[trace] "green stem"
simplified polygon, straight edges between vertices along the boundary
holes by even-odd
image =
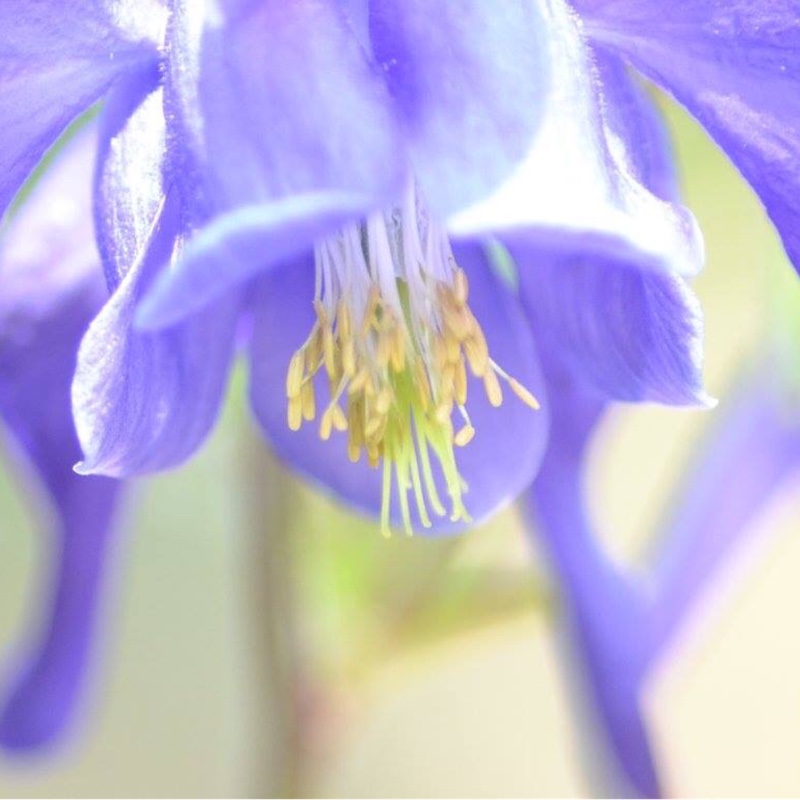
[[[246,531],[244,585],[249,623],[248,647],[253,676],[247,689],[254,694],[250,707],[251,727],[249,734],[248,795],[255,797],[300,797],[305,795],[309,776],[303,705],[304,690],[303,667],[298,638],[297,609],[294,580],[296,567],[291,538],[292,512],[296,499],[291,480],[263,443],[252,431],[246,432],[243,487]]]

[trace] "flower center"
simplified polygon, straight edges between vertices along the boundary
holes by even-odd
[[[294,431],[317,417],[314,377],[324,369],[330,385],[330,400],[319,418],[319,436],[327,441],[335,430],[347,434],[349,459],[356,463],[364,454],[371,466],[383,468],[381,526],[385,536],[390,534],[390,514],[394,482],[405,531],[412,533],[409,494],[413,496],[421,524],[431,527],[429,509],[441,517],[447,514],[434,479],[433,460],[437,462],[449,496],[451,521],[471,520],[462,499],[467,487],[456,465],[455,448],[466,446],[476,434],[467,411],[468,370],[481,381],[490,404],[498,408],[503,402],[501,380],[532,409],[540,407],[534,396],[491,359],[484,333],[468,305],[469,288],[466,274],[457,266],[445,233],[432,223],[412,190],[400,210],[371,216],[363,225],[351,225],[316,247],[315,323],[305,343],[294,353],[287,371],[288,425]]]

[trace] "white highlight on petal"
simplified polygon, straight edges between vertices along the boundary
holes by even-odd
[[[574,248],[576,235],[582,238],[583,248],[618,257],[628,256],[639,265],[690,275],[697,274],[704,260],[704,249],[697,222],[688,210],[677,204],[664,202],[646,189],[637,179],[628,162],[625,143],[615,135],[605,121],[600,92],[589,51],[584,44],[580,23],[561,0],[547,0],[553,78],[544,120],[531,151],[511,177],[494,194],[448,219],[447,228],[451,235],[464,238],[493,234],[505,239],[535,235],[538,242],[553,249]]]

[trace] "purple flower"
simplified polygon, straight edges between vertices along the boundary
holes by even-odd
[[[583,700],[579,705],[582,713],[603,735],[591,743],[602,748],[605,779],[615,794],[655,797],[662,793],[643,705],[647,678],[656,662],[663,658],[676,643],[685,624],[755,516],[800,468],[800,423],[796,411],[796,392],[774,360],[767,357],[758,374],[747,374],[720,408],[720,416],[707,437],[698,444],[695,462],[671,505],[676,511],[663,525],[646,569],[635,575],[627,574],[605,553],[586,513],[582,487],[583,453],[603,409],[603,404],[574,387],[567,388],[558,412],[553,415],[551,441],[539,475],[528,496],[533,528],[542,539],[561,586]]]
[[[678,3],[664,16],[655,2],[577,2],[578,21],[564,2],[508,3],[500,14],[479,4],[440,3],[434,13],[420,1],[284,3],[231,1],[207,12],[200,4],[174,2],[160,52],[157,13],[147,37],[132,5],[80,4],[67,25],[46,3],[32,3],[3,26],[8,62],[8,117],[16,125],[6,199],[59,128],[79,109],[106,90],[96,188],[97,234],[113,296],[83,343],[74,395],[84,472],[120,476],[167,468],[190,456],[213,424],[235,343],[244,341],[251,363],[253,408],[267,436],[286,461],[345,499],[410,528],[442,514],[448,495],[453,523],[481,518],[522,490],[535,476],[547,436],[548,399],[535,356],[547,348],[607,399],[700,402],[697,309],[678,275],[695,272],[702,254],[693,220],[676,202],[670,166],[652,111],[618,60],[619,52],[680,95],[738,160],[783,230],[793,208],[793,48],[781,44],[798,26],[784,4],[721,9],[714,3]],[[519,292],[499,278],[482,244],[501,240],[517,261]],[[29,106],[19,87],[33,76],[51,92],[45,113]],[[505,384],[523,400],[495,412]],[[384,464],[374,472],[348,463],[349,456]],[[81,58],[81,82],[59,76]],[[749,114],[746,147],[739,142],[743,109]]]
[[[671,193],[661,135],[629,79],[609,64],[605,92],[578,27],[565,6],[510,4],[502,16],[480,4],[439,4],[434,25],[421,2],[354,4],[346,15],[336,3],[225,3],[218,17],[199,15],[197,4],[175,4],[167,31],[163,85],[152,91],[152,71],[134,71],[116,85],[103,113],[96,201],[99,241],[113,295],[82,343],[74,390],[76,424],[85,455],[80,471],[119,477],[171,467],[191,455],[214,423],[234,349],[241,344],[251,363],[251,403],[268,439],[287,462],[345,500],[404,527],[454,527],[484,517],[519,494],[535,477],[547,437],[549,398],[538,367],[537,351],[554,345],[565,359],[591,358],[593,375],[587,377],[606,397],[701,403],[698,310],[681,277],[698,269],[702,250],[693,220]],[[519,264],[519,289],[502,276],[483,246],[493,236],[501,238]],[[552,318],[545,339],[535,342],[527,308]],[[597,267],[571,263],[593,257]],[[585,329],[567,330],[577,319]]]
[[[189,0],[172,3],[163,43],[132,14],[138,4],[70,3],[26,0],[0,26],[3,208],[47,146],[74,116],[104,94],[95,188],[96,232],[111,296],[82,342],[72,399],[85,473],[123,477],[172,467],[192,455],[214,424],[234,352],[241,347],[250,361],[252,406],[268,440],[288,463],[351,504],[403,526],[448,529],[484,517],[532,484],[547,448],[546,466],[559,463],[565,410],[574,409],[574,436],[585,427],[575,395],[597,404],[617,400],[702,404],[699,312],[683,278],[699,269],[703,249],[692,216],[678,204],[671,161],[657,114],[619,58],[620,54],[674,93],[706,124],[762,195],[791,252],[797,180],[797,22],[787,3],[751,2],[746,9],[703,0],[671,3],[668,15],[657,2],[509,2],[499,6],[472,0],[279,1],[225,0],[209,11]],[[590,539],[570,550],[568,534],[582,535],[578,508],[552,501],[550,528],[566,548],[565,565],[592,553]],[[629,707],[609,728],[621,751],[639,735]],[[586,616],[585,637],[597,646],[613,643],[620,624],[592,633],[601,621]],[[541,475],[555,497],[574,498],[568,472]],[[607,660],[593,682],[602,707],[615,675]],[[565,594],[588,590],[580,569],[564,566]],[[658,788],[643,766],[634,785]],[[632,656],[632,675],[639,676],[642,660]]]
[[[98,622],[97,602],[112,536],[115,507],[119,498],[119,482],[104,477],[78,477],[72,470],[80,452],[70,408],[70,389],[80,337],[107,296],[91,229],[90,192],[85,178],[90,169],[95,138],[83,131],[34,189],[31,197],[11,219],[0,247],[0,279],[4,288],[0,300],[0,418],[8,434],[8,455],[13,458],[23,487],[44,512],[42,521],[50,527],[48,546],[51,592],[28,640],[20,650],[0,720],[0,745],[20,750],[49,743],[72,718]]]

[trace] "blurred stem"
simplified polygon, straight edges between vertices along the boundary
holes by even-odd
[[[249,797],[300,797],[306,794],[309,775],[304,722],[304,678],[297,623],[297,604],[294,584],[295,572],[291,534],[292,508],[295,498],[290,478],[259,437],[248,428],[244,446],[247,456],[243,461],[245,473],[243,482],[246,527],[244,582],[252,669],[249,690],[253,696],[249,737]]]
[[[432,602],[439,593],[454,559],[464,540],[460,536],[439,544],[438,551],[423,571],[417,573],[414,580],[405,583],[400,595],[393,605],[393,616],[387,624],[389,638],[398,638],[403,631],[413,628],[416,621],[425,614]]]

